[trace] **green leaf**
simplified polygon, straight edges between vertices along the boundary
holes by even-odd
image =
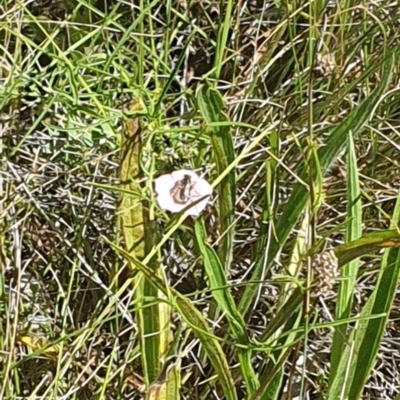
[[[341,396],[350,400],[358,400],[364,388],[364,385],[377,358],[379,347],[388,318],[393,301],[396,295],[400,273],[400,252],[399,248],[395,247],[385,251],[380,270],[376,286],[371,296],[364,307],[360,315],[360,321],[353,330],[351,335],[342,354],[335,377],[331,383],[329,390],[328,400],[335,400]],[[394,213],[392,226],[394,227],[400,223],[400,195],[399,195]],[[370,318],[379,314],[384,314],[381,318]]]
[[[140,162],[139,158],[141,143],[141,139],[140,118],[130,118],[125,122],[124,129],[122,136],[121,147],[120,177],[121,183],[121,199],[119,207],[123,223],[124,237],[128,251],[134,251],[136,258],[142,258],[144,255],[144,238],[143,209],[141,201],[141,193],[140,186],[136,183],[140,177]]]
[[[231,30],[231,24],[232,12],[234,5],[234,0],[229,0],[221,3],[221,5],[226,4],[226,8],[220,13],[221,19],[224,17],[224,21],[219,21],[219,29],[217,41],[217,45],[215,53],[215,61],[212,75],[214,79],[218,80],[220,76],[221,70],[225,59],[226,61],[226,48],[228,37],[228,35]]]
[[[338,246],[333,250],[338,260],[339,266],[343,266],[355,259],[363,255],[370,254],[385,248],[393,248],[400,247],[400,234],[398,230],[384,230],[363,235],[362,237],[349,243]]]
[[[238,351],[239,362],[249,396],[258,388],[258,381],[252,365],[252,356],[246,331],[244,319],[238,312],[232,296],[229,290],[229,287],[225,272],[217,255],[214,250],[206,241],[206,234],[204,224],[201,220],[197,220],[195,226],[196,242],[201,254],[204,265],[210,284],[210,289],[215,300],[220,308],[225,314],[230,326],[232,334],[237,341],[237,343],[241,345]]]
[[[198,93],[198,100],[199,108],[206,124],[206,131],[210,136],[217,173],[221,176],[227,168],[235,161],[235,155],[230,125],[226,124],[229,120],[223,112],[224,104],[223,100],[220,94],[206,82],[200,89]],[[219,255],[226,271],[228,270],[231,262],[234,236],[234,222],[235,200],[236,186],[235,171],[232,169],[222,180],[218,186],[219,204],[219,214],[220,218],[222,239],[219,251]],[[213,126],[208,126],[213,123]]]
[[[321,172],[323,177],[329,168],[345,145],[350,131],[355,135],[360,133],[364,125],[369,119],[377,103],[389,84],[394,63],[394,56],[392,56],[389,61],[384,64],[382,79],[379,86],[360,106],[353,110],[345,120],[338,126],[334,129],[326,141],[325,145],[318,150],[318,157],[320,161]],[[270,238],[270,243],[265,262],[265,269],[261,263],[255,268],[251,277],[251,282],[257,282],[261,281],[293,229],[306,204],[308,197],[308,188],[300,181],[295,187],[276,225],[275,235]],[[254,298],[258,285],[257,283],[248,283],[243,295],[239,306],[239,310],[242,314],[246,313]],[[316,181],[316,176],[308,177],[305,167],[300,174],[300,179],[304,182]]]
[[[347,156],[348,171],[347,178],[347,187],[348,201],[347,212],[350,219],[347,226],[346,237],[346,242],[350,242],[359,239],[362,234],[362,213],[361,194],[358,176],[357,163],[357,159],[354,145],[353,136],[350,132],[349,136]],[[336,319],[344,319],[350,316],[353,302],[354,286],[356,279],[358,267],[358,259],[355,259],[342,267],[341,273],[341,277],[338,294],[336,313]],[[344,324],[336,327],[333,339],[331,355],[331,361],[330,380],[333,381],[340,359],[345,342],[348,325]]]
[[[285,303],[280,309],[274,318],[269,322],[267,327],[262,334],[258,340],[261,342],[266,342],[280,327],[284,325],[287,321],[300,307],[304,299],[305,290],[300,287],[297,287]]]
[[[293,351],[293,344],[297,335],[294,332],[290,333],[291,328],[295,323],[297,326],[299,318],[297,317],[289,320],[284,330],[289,334],[285,337],[281,337],[277,344],[277,345],[282,347],[274,352],[265,368],[264,372],[260,378],[260,387],[253,395],[250,400],[263,400],[277,398],[277,396],[280,392],[278,385],[282,380],[282,375],[284,372],[285,367],[284,365]]]
[[[261,393],[259,399],[262,400],[279,400],[280,398],[281,391],[283,380],[285,369],[284,367],[279,367],[276,373],[268,384],[265,389],[263,393]],[[286,361],[286,357],[285,359],[284,357],[282,361]],[[289,353],[288,355],[287,359],[289,357]]]
[[[204,349],[217,375],[226,399],[229,400],[237,400],[237,397],[233,380],[230,372],[230,368],[222,348],[219,342],[212,333],[209,326],[200,312],[195,307],[191,301],[174,289],[166,286],[159,276],[155,275],[153,269],[146,265],[124,250],[109,242],[111,246],[133,264],[145,277],[151,284],[165,295],[169,297],[174,307],[180,314],[184,320],[190,327],[198,338]]]
[[[180,396],[179,391],[181,382],[180,381],[180,364],[179,360],[175,357],[170,357],[165,363],[158,379],[151,384],[146,394],[146,400],[179,400]]]
[[[175,306],[186,322],[189,325],[200,341],[210,361],[213,366],[221,384],[226,400],[237,400],[237,397],[232,376],[231,377],[230,368],[224,352],[220,344],[212,334],[210,328],[202,315],[193,305],[190,300],[171,288],[171,294],[175,296],[174,303]]]
[[[119,208],[122,218],[122,224],[126,248],[131,255],[138,259],[143,259],[148,252],[152,249],[157,241],[157,232],[153,227],[154,223],[150,219],[147,209],[143,207],[141,199],[141,191],[139,181],[141,174],[140,162],[141,142],[140,118],[129,118],[125,124],[121,144],[121,173],[120,177],[122,184],[121,200]],[[145,381],[147,386],[157,379],[161,366],[160,362],[166,354],[168,348],[169,334],[170,311],[167,305],[159,301],[159,290],[139,274],[135,293],[136,301],[136,316],[140,337],[141,352]],[[150,263],[153,273],[161,276],[161,267],[157,254],[150,259]],[[131,112],[142,109],[140,100],[135,100],[131,105]]]

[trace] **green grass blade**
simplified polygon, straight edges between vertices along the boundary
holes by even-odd
[[[304,299],[304,289],[297,287],[293,291],[288,299],[282,307],[277,314],[269,323],[267,327],[262,334],[259,339],[260,342],[264,342],[268,340],[278,329],[284,325],[287,321],[300,307]]]
[[[213,77],[218,80],[220,75],[222,66],[223,66],[223,62],[226,58],[225,56],[226,50],[226,46],[229,32],[231,29],[231,17],[234,4],[233,0],[228,0],[226,3],[226,9],[221,13],[221,17],[224,17],[224,22],[220,25],[220,29],[218,33],[217,45],[216,52],[215,62],[213,72]],[[221,2],[221,5],[225,3],[226,2]]]
[[[243,377],[245,381],[248,394],[251,395],[258,387],[258,382],[257,377],[253,369],[251,359],[251,352],[245,326],[244,319],[238,312],[232,296],[230,292],[227,279],[219,258],[212,247],[206,241],[206,234],[204,224],[200,219],[195,223],[195,229],[197,245],[200,251],[206,272],[209,279],[211,292],[219,307],[225,314],[230,326],[232,334],[237,341],[241,346],[238,350],[238,357]]]
[[[334,251],[338,260],[339,266],[344,266],[354,259],[366,254],[370,254],[382,249],[389,248],[400,247],[400,233],[396,230],[385,230],[367,234],[358,239],[340,246],[335,247]]]
[[[169,297],[175,309],[179,312],[183,319],[190,327],[196,335],[201,343],[217,375],[226,399],[229,400],[237,400],[236,392],[233,379],[230,370],[229,365],[224,352],[217,338],[212,333],[208,324],[200,312],[194,306],[191,301],[174,289],[166,286],[159,276],[155,275],[152,268],[142,263],[131,254],[111,243],[109,244],[128,260],[140,271],[151,284],[165,295]]]
[[[361,323],[362,329],[356,330],[356,335],[355,339],[358,359],[354,367],[354,377],[349,395],[349,399],[359,399],[370,372],[376,360],[380,344],[387,321],[389,317],[389,313],[395,297],[400,275],[400,250],[396,248],[386,250],[375,290],[368,302],[365,311],[361,312],[361,317],[367,317],[371,315],[382,313],[386,313],[386,316],[380,319],[372,319],[365,322]],[[393,219],[395,223],[392,227],[397,226],[400,222],[400,197],[399,195],[394,213]]]
[[[236,390],[235,389],[233,379],[230,372],[230,368],[224,352],[220,344],[212,334],[209,326],[202,315],[193,305],[191,301],[176,291],[171,289],[171,293],[175,297],[174,302],[177,309],[196,335],[200,341],[209,359],[217,374],[226,399],[229,400],[237,400]]]
[[[262,400],[278,400],[281,393],[281,389],[284,376],[285,369],[279,365],[279,369],[278,370],[272,379],[268,384],[266,388],[262,394],[261,392],[259,399]],[[287,359],[283,358],[283,361]]]
[[[348,203],[347,212],[350,219],[347,227],[346,236],[346,242],[351,242],[361,237],[362,233],[362,213],[361,194],[358,175],[357,161],[352,133],[349,134],[347,163],[348,165],[347,185]],[[354,285],[356,280],[358,265],[358,259],[355,259],[342,267],[341,274],[343,280],[340,281],[337,304],[336,315],[338,319],[344,319],[349,317],[353,301]],[[344,344],[348,327],[347,325],[340,325],[335,330],[332,347],[331,356],[331,365],[330,380],[333,380],[336,372]]]
[[[336,375],[330,386],[328,400],[336,399],[340,396],[344,396],[350,400],[358,400],[364,388],[364,385],[376,360],[380,344],[392,304],[395,297],[400,275],[400,251],[397,247],[386,250],[382,262],[377,284],[371,296],[364,307],[360,315],[360,321],[353,331],[339,363]],[[400,220],[400,197],[399,195],[394,213],[393,222],[393,227],[399,224]],[[381,313],[385,314],[380,318],[369,318]]]
[[[216,123],[230,122],[223,112],[224,104],[221,95],[206,82],[200,89],[198,93],[198,105],[206,124],[214,123],[214,127],[207,127],[207,132],[210,136],[213,151],[213,155],[218,174],[221,175],[235,159],[235,155],[230,126],[226,124],[215,126]],[[219,209],[222,237],[219,255],[225,270],[228,270],[232,258],[232,254],[234,233],[234,226],[235,194],[236,190],[235,177],[235,171],[231,170],[222,180],[218,186],[219,202]]]
[[[192,39],[195,34],[194,30],[186,41],[185,46],[178,59],[175,64],[174,69],[170,73],[167,81],[163,87],[157,103],[154,108],[154,113],[156,116],[160,112],[160,108],[172,84],[177,78],[177,74],[181,66],[184,61],[186,53],[186,49],[191,45]]]
[[[287,360],[292,353],[293,349],[293,344],[296,343],[303,334],[298,332],[298,327],[301,320],[301,312],[291,315],[286,318],[285,325],[282,330],[282,335],[276,340],[267,344],[267,348],[275,349],[269,357],[269,360],[265,367],[263,372],[260,377],[260,387],[250,400],[276,399],[280,391],[277,385],[282,379],[282,375],[285,369],[285,364]]]
[[[381,82],[379,86],[360,106],[353,110],[345,120],[340,125],[335,128],[326,141],[325,146],[319,149],[318,156],[320,163],[322,175],[325,175],[331,165],[345,145],[350,131],[355,135],[359,134],[363,126],[369,119],[377,103],[386,89],[390,81],[395,58],[393,56],[384,65]],[[308,190],[302,183],[298,183],[295,187],[285,208],[277,223],[276,230],[276,236],[271,237],[271,241],[265,265],[268,269],[271,266],[274,259],[285,242],[297,221],[305,206],[308,198]],[[251,304],[258,287],[256,283],[249,283],[246,287],[239,306],[239,311],[244,314]],[[262,272],[264,271],[259,267],[254,270],[251,279],[253,282],[257,282],[263,279]],[[316,177],[309,178],[305,172],[301,172],[300,177],[305,182],[315,181]]]

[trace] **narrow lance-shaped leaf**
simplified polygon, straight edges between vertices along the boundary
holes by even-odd
[[[234,162],[235,156],[231,130],[230,126],[225,124],[220,126],[215,126],[216,123],[225,123],[229,121],[223,111],[224,105],[221,95],[206,82],[200,89],[198,93],[198,104],[206,124],[214,123],[213,127],[205,127],[210,136],[213,151],[213,155],[216,165],[217,173],[220,175],[227,169],[230,164]],[[234,234],[234,220],[235,198],[236,187],[235,180],[235,171],[231,170],[224,178],[218,187],[219,203],[219,212],[222,238],[220,248],[218,252],[225,270],[228,270],[232,258],[232,254]]]
[[[122,135],[121,146],[120,176],[122,192],[121,193],[121,199],[119,207],[121,216],[122,216],[125,245],[128,251],[133,251],[137,258],[142,258],[144,255],[144,238],[143,209],[141,201],[141,192],[140,187],[137,183],[140,175],[140,164],[139,159],[141,136],[140,122],[139,118],[129,118],[125,123]]]
[[[363,308],[360,316],[360,320],[353,330],[350,338],[346,343],[346,347],[342,354],[335,376],[329,387],[328,400],[335,400],[341,396],[350,400],[358,400],[364,388],[365,383],[377,358],[379,347],[394,298],[395,298],[400,274],[400,250],[397,246],[385,251],[380,270],[376,286],[372,294]],[[400,194],[395,208],[392,227],[398,226],[400,222]],[[382,314],[384,315],[379,318],[370,318]]]
[[[226,46],[229,32],[231,29],[231,18],[234,2],[233,0],[229,0],[220,4],[222,5],[226,5],[226,8],[220,14],[221,20],[219,24],[219,30],[218,34],[217,45],[215,55],[215,59],[213,71],[213,78],[217,80],[219,79],[221,70],[223,63],[226,58]],[[222,21],[222,17],[224,17],[224,21]]]
[[[334,129],[326,141],[325,145],[319,149],[318,156],[320,163],[322,176],[324,175],[345,145],[350,131],[356,136],[371,116],[372,111],[386,89],[390,81],[395,57],[391,57],[389,61],[384,64],[382,79],[378,87],[360,106],[353,110],[345,120],[338,126]],[[299,182],[296,185],[277,223],[275,234],[271,239],[265,264],[268,269],[272,264],[277,254],[284,244],[296,223],[306,204],[308,196],[308,189],[303,183]],[[241,300],[239,307],[240,313],[245,313],[248,309],[252,302],[258,286],[256,283],[248,283]],[[251,279],[252,282],[258,282],[263,279],[262,273],[266,273],[260,264],[254,269]],[[309,178],[304,170],[299,174],[302,181],[307,182],[314,181],[315,177]]]
[[[205,320],[200,311],[196,309],[192,302],[170,286],[168,289],[159,276],[155,275],[153,269],[144,264],[124,250],[109,242],[111,246],[128,260],[139,270],[152,285],[164,294],[164,296],[168,297],[185,322],[188,324],[198,338],[204,349],[219,379],[224,395],[227,400],[237,400],[237,397],[233,380],[228,363],[223,350],[218,340],[213,335],[208,324]]]
[[[196,241],[202,257],[207,275],[209,279],[211,292],[219,307],[225,314],[230,326],[233,335],[239,345],[238,352],[239,363],[249,396],[258,388],[258,382],[256,374],[253,369],[252,362],[252,353],[250,348],[243,317],[237,311],[236,305],[230,292],[228,282],[226,278],[226,274],[217,255],[214,250],[206,241],[206,234],[203,221],[198,220],[195,225]]]
[[[357,162],[353,138],[350,132],[349,136],[347,156],[347,164],[348,168],[347,179],[347,184],[348,204],[347,209],[349,220],[346,231],[346,242],[350,242],[359,238],[362,234],[362,223],[361,194],[358,177]],[[344,319],[350,316],[354,290],[358,266],[358,259],[355,259],[342,268],[341,273],[342,278],[339,283],[339,287],[336,313],[337,319]],[[333,338],[331,357],[331,361],[330,380],[332,381],[335,375],[342,352],[343,346],[346,340],[347,325],[344,324],[337,327]]]
[[[157,241],[155,231],[152,226],[147,210],[142,204],[139,180],[141,176],[140,160],[141,144],[140,118],[134,116],[126,121],[121,142],[121,180],[124,191],[121,195],[120,211],[122,215],[123,231],[127,250],[137,259],[143,259]],[[169,311],[167,305],[153,300],[159,297],[158,290],[138,273],[138,284],[135,292],[137,309],[136,316],[140,334],[141,354],[145,380],[147,385],[156,380],[160,372],[160,361],[165,355],[168,344],[169,328]],[[133,114],[142,111],[143,107],[137,98],[132,103],[129,111]],[[150,262],[155,274],[160,274],[160,266],[156,254]]]
[[[371,254],[382,249],[400,247],[400,233],[396,230],[386,230],[365,234],[360,238],[351,242],[335,247],[334,252],[337,258],[340,267],[361,256],[367,254]]]

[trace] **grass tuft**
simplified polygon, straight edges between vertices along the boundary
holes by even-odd
[[[290,1],[101,0],[3,1],[0,5],[0,399],[195,399],[390,398],[400,397],[400,353],[392,346],[399,338],[396,289],[399,276],[399,106],[399,10],[395,2],[317,1],[296,4]],[[183,213],[174,214],[159,208],[154,187],[155,178],[182,169],[191,169],[210,183],[215,191],[197,221]]]

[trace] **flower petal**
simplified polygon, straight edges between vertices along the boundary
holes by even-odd
[[[162,193],[164,194],[160,194],[157,198],[157,201],[161,209],[171,211],[169,212],[177,213],[183,210],[186,206],[186,204],[182,204],[176,203],[170,195],[168,192],[168,194]]]
[[[200,197],[207,195],[211,195],[213,191],[213,189],[209,183],[204,179],[203,178],[199,178],[195,184],[192,190],[192,193]]]
[[[155,192],[159,195],[163,195],[161,194],[168,193],[168,195],[170,191],[174,186],[176,182],[177,181],[173,178],[172,174],[164,174],[166,175],[162,175],[154,180],[155,188]]]

